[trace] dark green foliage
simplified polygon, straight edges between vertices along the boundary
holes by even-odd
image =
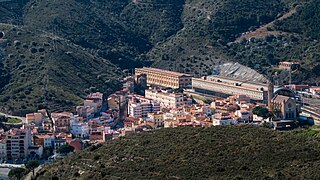
[[[14,168],[10,170],[8,175],[9,177],[9,179],[14,180],[20,180],[26,173],[27,172],[26,169],[22,168]]]
[[[122,68],[131,68],[151,65],[157,67],[202,76],[209,74],[216,64],[233,61],[246,65],[264,74],[278,73],[279,77],[274,78],[281,84],[287,84],[289,80],[288,72],[273,70],[280,61],[299,61],[302,67],[292,74],[293,83],[314,83],[319,81],[318,67],[320,58],[319,27],[319,0],[302,1],[294,0],[190,0],[119,0],[107,1],[93,0],[89,1],[69,0],[62,1],[58,0],[45,1],[31,0],[1,2],[0,11],[4,13],[0,18],[0,22],[23,25],[22,28],[1,24],[1,31],[5,31],[4,39],[9,39],[1,43],[0,58],[4,60],[0,62],[0,110],[13,112],[21,115],[34,111],[40,106],[48,107],[50,111],[63,110],[69,110],[73,106],[79,104],[91,87],[108,94],[119,88],[118,76],[123,73],[114,64]],[[234,42],[242,33],[254,31],[257,27],[276,20],[275,25],[268,28],[268,33],[265,38],[246,41]],[[287,19],[281,20],[276,19],[297,6],[297,13]],[[282,33],[272,34],[280,30],[288,33]],[[23,90],[30,87],[34,89],[27,91]]]
[[[297,13],[293,16],[283,21],[277,22],[276,24],[276,28],[284,31],[289,32],[303,34],[307,37],[309,37],[320,40],[320,1],[318,0],[312,0],[300,5],[298,5],[297,9]]]
[[[163,129],[154,131],[135,134],[116,140],[108,142],[101,147],[93,151],[87,150],[47,165],[38,172],[37,179],[50,179],[55,176],[61,179],[191,179],[282,179],[320,179],[320,173],[318,168],[313,168],[320,165],[318,156],[320,155],[319,142],[308,137],[299,131],[295,132],[279,132],[263,128],[248,126],[221,126],[209,128],[189,128]]]
[[[266,117],[270,116],[268,109],[260,106],[258,106],[252,109],[252,113],[257,115],[261,117],[268,118]]]
[[[56,152],[59,153],[63,154],[67,154],[74,151],[74,147],[71,146],[67,144],[65,145],[63,145],[58,148]]]
[[[39,162],[35,160],[30,160],[32,161],[28,161],[25,166],[26,166],[27,170],[28,168],[30,172],[32,169],[33,175],[34,176],[35,175],[34,172],[35,168],[36,168],[41,164]]]
[[[97,89],[107,95],[119,88],[119,81],[116,79],[122,76],[122,72],[114,65],[108,61],[92,54],[91,53],[61,39],[55,41],[52,37],[44,35],[40,32],[28,34],[29,29],[2,25],[8,39],[16,39],[23,43],[31,44],[33,49],[42,49],[33,53],[28,49],[22,49],[18,51],[11,46],[5,46],[3,52],[5,57],[10,54],[17,58],[21,53],[27,58],[23,59],[16,58],[12,59],[6,58],[0,62],[0,70],[2,66],[5,71],[0,71],[0,76],[4,77],[0,82],[0,111],[10,111],[15,114],[24,116],[25,113],[31,112],[35,111],[38,107],[47,107],[49,111],[66,110],[74,110],[74,106],[80,104],[82,99],[88,94],[84,91],[94,85]],[[24,34],[20,36],[16,35],[17,29]],[[37,46],[40,44],[46,44],[46,46]],[[98,80],[97,75],[101,75]],[[81,74],[80,78],[77,73]],[[69,54],[65,52],[73,52]],[[108,84],[104,82],[108,80]]]

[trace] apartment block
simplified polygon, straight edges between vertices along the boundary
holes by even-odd
[[[170,108],[178,107],[184,104],[185,104],[184,99],[184,95],[181,93],[167,92],[160,90],[155,90],[157,89],[151,90],[153,89],[147,89],[149,90],[145,90],[145,98],[160,102],[162,106]]]
[[[27,158],[28,154],[28,149],[32,144],[32,142],[31,131],[26,129],[11,129],[8,134],[7,137],[6,143],[7,153],[7,159],[10,160],[16,160],[20,159],[21,160]]]

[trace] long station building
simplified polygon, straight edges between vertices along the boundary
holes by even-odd
[[[233,95],[240,94],[245,95],[249,97],[253,100],[264,102],[267,102],[268,98],[268,85],[266,84],[260,83],[256,83],[229,78],[225,77],[217,76],[207,76],[209,77],[197,78],[193,78],[192,81],[192,86],[194,91],[200,93],[206,94],[223,97],[227,97],[229,95]]]
[[[183,88],[191,88],[192,82],[192,75],[181,73],[165,70],[154,68],[145,67],[141,68],[135,68],[135,78],[137,79],[145,74],[146,76],[147,85],[153,85],[165,87],[169,87],[174,89]]]
[[[188,92],[198,93],[209,96],[227,97],[231,95],[235,95],[239,94],[248,96],[252,100],[268,104],[268,92],[269,86],[267,82],[263,83],[255,82],[248,80],[243,80],[237,79],[221,76],[213,75],[200,78],[193,78],[192,75],[169,71],[155,68],[144,67],[142,68],[135,68],[135,78],[137,79],[140,77],[145,77],[146,84],[150,86],[154,86],[169,87],[175,89],[179,88],[188,89],[193,89]],[[293,97],[296,96],[294,92],[287,88],[273,87],[270,90],[272,95],[271,98],[275,94]]]

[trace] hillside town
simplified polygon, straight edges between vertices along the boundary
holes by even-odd
[[[40,109],[36,112],[27,114],[21,123],[7,125],[1,130],[0,141],[0,158],[2,162],[19,163],[32,159],[48,161],[59,158],[63,158],[66,154],[62,153],[62,147],[71,146],[74,151],[78,152],[89,146],[98,144],[118,138],[133,133],[163,128],[192,127],[207,127],[225,125],[236,125],[251,124],[257,126],[263,126],[277,130],[289,130],[301,126],[317,124],[319,115],[316,110],[309,110],[316,107],[304,104],[304,97],[316,100],[320,93],[320,87],[311,87],[307,85],[289,85],[281,87],[276,86],[271,82],[261,83],[235,79],[213,75],[195,79],[192,75],[152,68],[144,67],[135,69],[135,73],[123,80],[122,89],[106,97],[102,92],[92,92],[84,99],[82,104],[74,108],[74,112],[54,112],[50,113],[45,109]]]

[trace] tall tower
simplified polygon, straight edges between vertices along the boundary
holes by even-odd
[[[272,100],[274,96],[274,86],[272,81],[269,81],[268,86],[268,110],[271,111],[273,110],[272,105]]]

